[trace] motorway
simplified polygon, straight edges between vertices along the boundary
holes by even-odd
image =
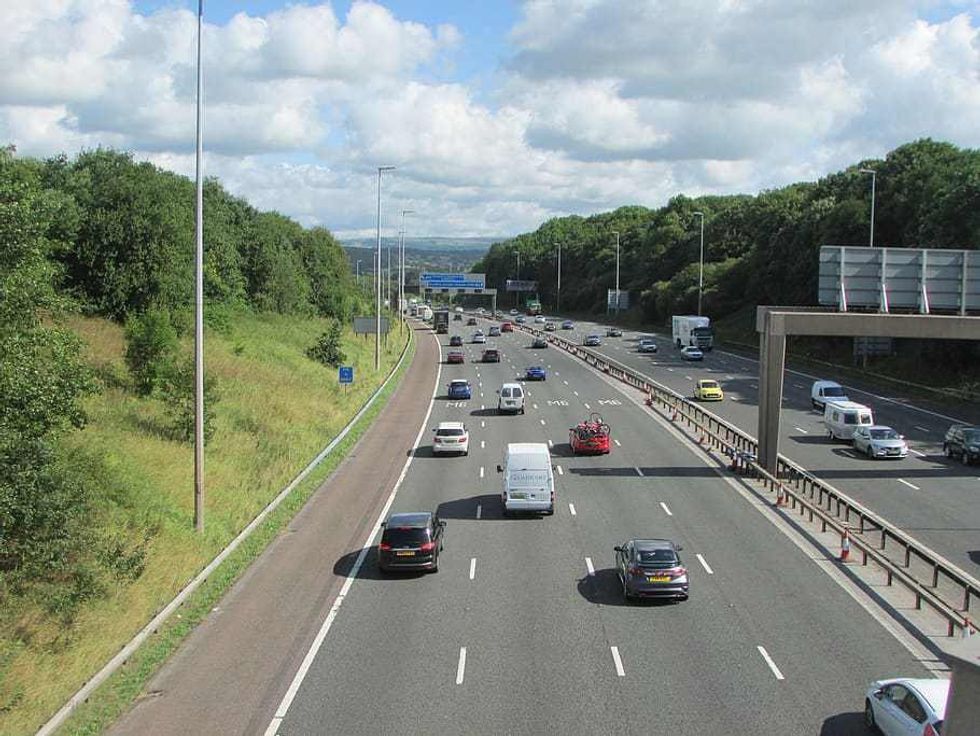
[[[438,574],[379,575],[373,545],[355,574],[356,548],[336,561],[334,572],[355,577],[319,647],[314,650],[285,715],[268,733],[284,734],[690,734],[862,734],[863,693],[869,681],[882,676],[929,676],[927,669],[839,585],[815,565],[811,555],[782,533],[688,444],[679,441],[644,408],[579,361],[557,349],[530,350],[528,335],[518,332],[490,340],[504,353],[501,364],[476,363],[482,346],[466,345],[466,365],[443,365],[427,426],[394,498],[391,512],[435,509],[448,525]],[[679,543],[692,582],[689,602],[624,604],[613,566],[613,546],[631,537],[668,537]],[[558,496],[554,517],[502,518],[497,465],[512,441],[547,441],[552,444]],[[613,452],[603,457],[571,457],[567,445],[568,428],[598,410],[612,427]],[[530,384],[526,415],[497,416],[495,390],[534,362],[548,366],[548,381]],[[467,457],[432,457],[430,429],[445,420],[464,420],[470,429],[470,451]],[[460,376],[473,382],[473,400],[458,402],[445,399],[445,383]],[[468,338],[472,330],[453,322],[450,329]]]
[[[864,389],[842,381],[851,399],[872,407],[876,423],[890,425],[909,439],[910,455],[904,460],[872,460],[854,454],[848,443],[828,439],[821,414],[810,407],[810,389],[814,378],[837,379],[833,375],[809,376],[788,369],[784,376],[784,393],[780,433],[780,452],[916,538],[970,574],[980,576],[980,470],[943,457],[942,442],[947,428],[958,418]],[[604,343],[594,351],[629,366],[687,397],[692,397],[695,380],[708,377],[717,380],[725,392],[725,401],[705,403],[703,407],[755,437],[758,432],[758,361],[718,349],[707,353],[702,363],[683,361],[678,350],[672,347],[669,334],[624,332],[624,338],[605,337],[605,326],[590,322],[576,322],[574,331],[559,330],[556,334],[581,345],[586,334],[599,333]],[[635,347],[640,336],[654,336],[660,351],[656,354],[638,354]]]

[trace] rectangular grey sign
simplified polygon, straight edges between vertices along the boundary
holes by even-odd
[[[354,323],[353,327],[355,334],[376,334],[376,316],[361,316],[359,317],[354,317]],[[388,317],[381,317],[381,334],[386,334],[389,330]]]

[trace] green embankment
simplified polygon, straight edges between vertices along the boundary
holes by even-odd
[[[377,373],[373,369],[373,339],[344,334],[346,363],[355,367],[356,384],[347,391],[337,384],[337,371],[306,358],[305,351],[326,328],[328,320],[241,313],[220,333],[208,332],[206,342],[207,371],[219,381],[214,437],[207,446],[205,466],[206,530],[202,536],[193,532],[193,446],[170,439],[161,401],[139,397],[113,383],[126,377],[122,328],[106,320],[77,318],[71,325],[85,341],[87,357],[106,384],[104,391],[86,401],[89,425],[68,437],[66,449],[79,473],[97,479],[101,494],[91,512],[103,527],[99,532],[132,546],[137,538],[145,549],[141,574],[130,584],[85,602],[75,620],[67,626],[24,599],[0,613],[0,734],[31,734],[154,615],[340,431],[389,373],[409,336],[394,330]],[[313,490],[340,458],[336,452],[296,491],[294,495],[200,591],[156,641],[152,640],[127,668],[69,729],[72,733],[98,733],[138,692],[141,684],[187,632],[187,619],[198,619]],[[357,437],[350,437],[339,449],[342,453]],[[132,557],[132,548],[120,552]]]

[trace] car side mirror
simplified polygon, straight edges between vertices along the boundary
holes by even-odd
[[[613,548],[615,552],[621,552],[623,551],[621,546],[616,546]]]
[[[503,472],[503,468],[502,466],[498,464],[496,467],[497,472],[499,473]]]
[[[676,545],[676,550],[679,551],[683,551],[683,546],[678,545],[677,547]]]
[[[879,689],[875,691],[874,690],[873,696],[877,699],[881,700],[883,698],[884,694],[884,693],[883,689]]]
[[[382,528],[386,527],[387,522],[386,521],[382,521],[380,527],[381,525],[381,529]]]
[[[447,522],[443,520],[441,520],[438,522],[438,526],[442,528],[445,528],[447,524]]]

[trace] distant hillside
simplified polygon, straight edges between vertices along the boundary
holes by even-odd
[[[425,246],[438,239],[419,238],[406,240],[406,268],[409,273],[409,283],[416,283],[416,273],[420,271],[431,271],[454,272],[469,271],[473,265],[486,255],[489,245],[471,245],[456,247],[451,246],[431,248]],[[352,271],[357,271],[356,262],[360,260],[360,274],[373,273],[374,258],[376,251],[376,241],[367,243],[362,240],[355,243],[343,243],[342,247],[348,257]],[[382,243],[384,267],[387,267],[388,248],[391,248],[393,269],[397,263],[396,250],[396,242],[386,240]]]
[[[488,250],[493,243],[508,240],[507,235],[498,237],[484,238],[409,237],[406,238],[406,249],[429,251],[466,251],[482,254]],[[340,239],[341,245],[347,248],[369,248],[376,247],[376,238],[347,238]],[[387,246],[389,238],[383,239],[383,245]]]

